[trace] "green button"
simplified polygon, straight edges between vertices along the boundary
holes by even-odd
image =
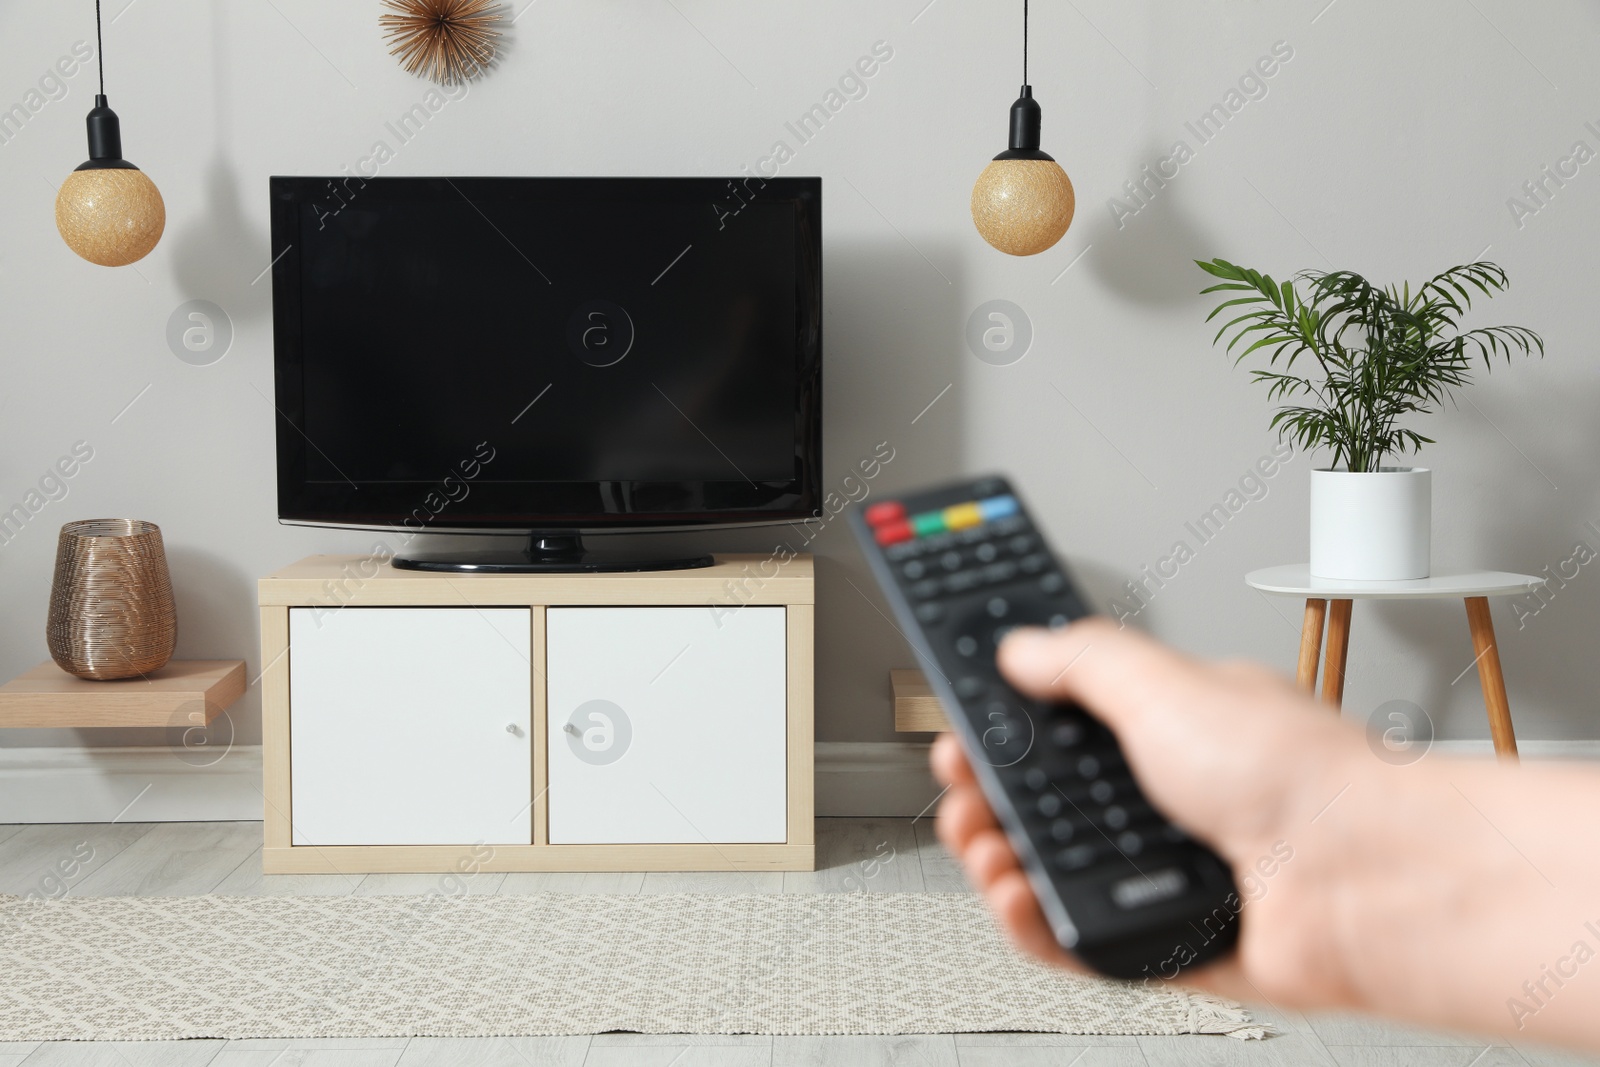
[[[929,512],[913,516],[910,521],[913,529],[918,536],[927,536],[945,532],[946,526],[943,512]]]

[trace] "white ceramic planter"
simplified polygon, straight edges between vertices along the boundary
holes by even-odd
[[[1311,471],[1310,514],[1310,572],[1315,577],[1375,581],[1423,578],[1430,574],[1431,532],[1431,470],[1424,468],[1385,467],[1376,472],[1356,473],[1323,469]]]

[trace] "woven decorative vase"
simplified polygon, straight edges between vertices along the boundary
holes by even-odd
[[[142,676],[163,667],[174,653],[177,633],[175,606],[161,533],[157,525],[143,520],[97,519],[67,523],[60,532],[47,630],[50,655],[63,670],[85,679],[112,680]]]

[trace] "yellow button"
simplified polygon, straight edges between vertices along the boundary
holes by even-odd
[[[946,508],[943,513],[947,529],[954,530],[980,525],[984,520],[979,506],[975,503],[966,503]]]

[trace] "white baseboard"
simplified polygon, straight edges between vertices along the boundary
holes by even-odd
[[[204,767],[190,754],[163,747],[89,748],[0,748],[0,823],[136,822],[257,820],[262,817],[262,767],[260,746],[236,746],[216,763]],[[938,795],[927,766],[927,744],[904,742],[856,743],[821,742],[816,745],[816,806],[821,816],[916,816]]]
[[[940,793],[928,767],[928,742],[816,742],[816,815],[821,816],[880,817],[914,817],[926,812]],[[1600,761],[1600,739],[1586,740],[1518,740],[1519,754],[1526,760],[1565,760]],[[1492,742],[1485,740],[1438,740],[1432,749],[1441,755],[1492,758]]]
[[[815,758],[815,803],[817,816],[889,817],[894,816],[914,817],[928,810],[940,791],[929,770],[927,742],[817,742]]]
[[[199,755],[193,750],[156,747],[81,748],[68,747],[0,749],[0,823],[227,821],[261,820],[263,810],[261,749],[257,746],[236,746],[214,763],[212,754]]]
[[[262,813],[260,746],[236,746],[215,764],[203,765],[191,754],[167,748],[0,748],[0,823],[219,821],[260,820]],[[914,817],[927,811],[940,792],[928,769],[926,742],[817,742],[816,749],[815,802],[818,817]],[[1531,760],[1558,759],[1600,761],[1600,740],[1519,741],[1520,754]],[[1493,749],[1487,740],[1442,740],[1433,747],[1440,754],[1489,757]]]

